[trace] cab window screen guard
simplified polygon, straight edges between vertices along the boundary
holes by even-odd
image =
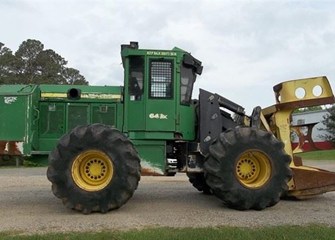
[[[173,62],[169,60],[151,60],[150,63],[150,92],[149,94],[150,98],[154,98],[169,99],[173,98]]]

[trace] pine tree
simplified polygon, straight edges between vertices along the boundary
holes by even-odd
[[[85,79],[85,77],[80,74],[79,70],[67,67],[67,62],[61,55],[50,49],[44,49],[44,45],[38,40],[28,39],[22,43],[14,55],[9,48],[5,47],[3,43],[0,43],[0,84],[82,84],[87,85],[88,83]]]
[[[328,132],[326,134],[322,136],[325,140],[333,143],[334,145],[335,143],[335,105],[327,109],[328,113],[330,113],[325,116],[324,115],[324,120],[322,121],[323,123],[326,127],[327,128],[322,130],[325,130]]]

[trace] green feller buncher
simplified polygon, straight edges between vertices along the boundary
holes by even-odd
[[[189,53],[176,47],[171,50],[154,50],[140,49],[137,42],[121,45],[121,54],[124,71],[124,86],[119,87],[36,85],[0,85],[0,155],[17,154],[19,148],[23,156],[37,157],[48,155],[49,166],[46,174],[52,185],[52,191],[68,207],[85,213],[96,212],[106,212],[120,207],[131,198],[138,185],[141,175],[173,175],[177,172],[186,173],[193,186],[200,191],[214,195],[221,199],[228,207],[241,210],[255,209],[259,210],[275,205],[283,197],[305,198],[335,190],[335,173],[303,165],[302,160],[294,155],[291,142],[291,133],[299,127],[291,125],[291,113],[298,108],[335,103],[333,93],[326,77],[319,77],[287,81],[274,86],[276,104],[266,108],[255,107],[250,117],[246,115],[243,107],[217,94],[200,89],[198,99],[192,99],[193,86],[197,76],[201,74],[203,69],[201,62]],[[13,143],[21,146],[11,153],[6,147]],[[304,92],[298,95],[297,90]]]

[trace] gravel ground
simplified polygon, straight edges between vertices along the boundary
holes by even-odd
[[[226,208],[216,197],[202,194],[196,191],[188,181],[184,174],[179,174],[175,177],[142,177],[139,187],[130,201],[118,210],[103,214],[97,213],[86,215],[65,208],[59,199],[53,196],[51,189],[51,185],[46,178],[46,168],[2,168],[0,172],[0,231],[21,231],[25,233],[63,232],[72,231],[79,231],[118,230],[161,226],[178,227],[236,226],[249,227],[282,225],[287,224],[292,225],[323,224],[335,226],[335,193],[328,193],[305,201],[281,201],[275,206],[262,211],[238,211]],[[335,161],[322,161],[317,167],[335,170]],[[309,166],[314,163],[308,162]]]

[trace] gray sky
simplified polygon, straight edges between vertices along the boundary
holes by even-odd
[[[334,89],[335,72],[335,1],[311,1],[307,0],[297,1],[260,1],[179,0],[143,0],[139,1],[119,0],[0,0],[0,41],[15,52],[22,41],[29,39],[39,39],[46,48],[53,49],[68,61],[68,66],[78,69],[92,85],[122,85],[123,72],[120,55],[120,44],[138,40],[141,48],[160,49],[172,49],[175,45],[187,51],[203,62],[204,70],[196,84],[194,98],[198,93],[198,88],[216,92],[246,107],[248,114],[256,104],[264,107],[274,104],[272,86],[279,82],[292,79],[326,75]]]

